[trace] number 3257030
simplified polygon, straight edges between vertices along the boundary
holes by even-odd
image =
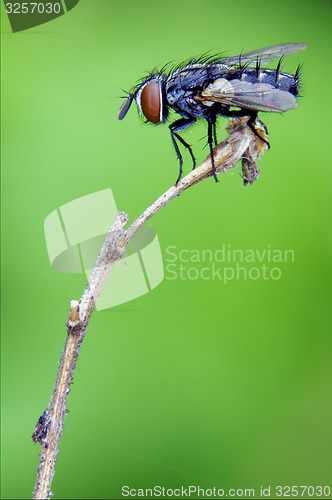
[[[53,13],[57,14],[61,12],[61,7],[60,3],[53,3],[31,2],[15,3],[9,2],[5,4],[6,8],[6,12],[9,14],[30,14],[37,13],[42,14],[44,13],[49,14]]]

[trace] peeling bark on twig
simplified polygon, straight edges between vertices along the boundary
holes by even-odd
[[[123,212],[118,212],[103,245],[80,302],[71,301],[70,313],[67,323],[67,336],[61,359],[53,394],[49,405],[38,421],[32,437],[34,442],[41,444],[41,451],[33,499],[49,499],[51,494],[50,488],[54,474],[59,442],[66,412],[66,402],[80,349],[90,318],[108,275],[114,263],[123,256],[128,243],[134,235],[144,224],[149,219],[175,197],[191,186],[213,175],[210,156],[202,164],[173,186],[160,197],[136,219],[125,233],[124,227],[129,217]],[[214,158],[215,170],[217,174],[233,168],[240,159],[243,163],[243,175],[244,183],[252,182],[258,178],[259,171],[256,160],[269,147],[255,135],[247,125],[248,118],[230,119],[227,129],[230,134],[228,138],[214,148]],[[256,128],[262,138],[268,139],[264,126],[257,121]]]

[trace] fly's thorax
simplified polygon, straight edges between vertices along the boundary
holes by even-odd
[[[188,92],[193,93],[197,88],[201,88],[208,79],[208,68],[201,65],[192,65],[179,70],[174,72],[167,78],[165,86],[166,90],[167,97],[174,95],[176,98]]]
[[[165,92],[165,75],[157,74],[149,77],[137,90],[135,96],[136,103],[143,116],[149,121],[156,124],[163,122],[167,119],[168,114],[166,97]]]
[[[193,118],[207,118],[211,112],[204,106],[195,100],[195,95],[203,89],[209,79],[209,66],[201,64],[194,64],[185,67],[174,72],[168,77],[165,84],[166,96],[168,104],[175,112],[188,119]]]

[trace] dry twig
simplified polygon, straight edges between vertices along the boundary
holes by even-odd
[[[37,478],[33,495],[33,499],[49,499],[51,494],[50,489],[55,470],[55,465],[61,433],[66,412],[66,401],[80,349],[92,313],[107,277],[114,263],[124,255],[127,244],[140,227],[172,199],[191,186],[213,175],[210,156],[202,164],[173,186],[161,196],[134,221],[127,231],[123,230],[128,218],[124,212],[118,212],[103,245],[80,302],[71,301],[70,313],[67,323],[67,336],[61,359],[53,394],[49,405],[38,421],[32,437],[35,443],[39,442],[41,446],[40,462],[38,468]],[[242,159],[243,174],[244,184],[251,183],[258,178],[259,170],[256,161],[267,147],[246,125],[248,118],[231,119],[227,129],[231,135],[214,149],[214,160],[216,173],[224,172],[235,166],[238,161]],[[256,127],[260,135],[267,140],[265,127],[258,121]]]

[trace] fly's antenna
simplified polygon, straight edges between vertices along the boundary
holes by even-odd
[[[128,92],[128,94],[125,101],[122,104],[119,111],[118,118],[120,120],[122,120],[126,115],[131,105],[132,101],[134,97],[134,94],[129,94]]]

